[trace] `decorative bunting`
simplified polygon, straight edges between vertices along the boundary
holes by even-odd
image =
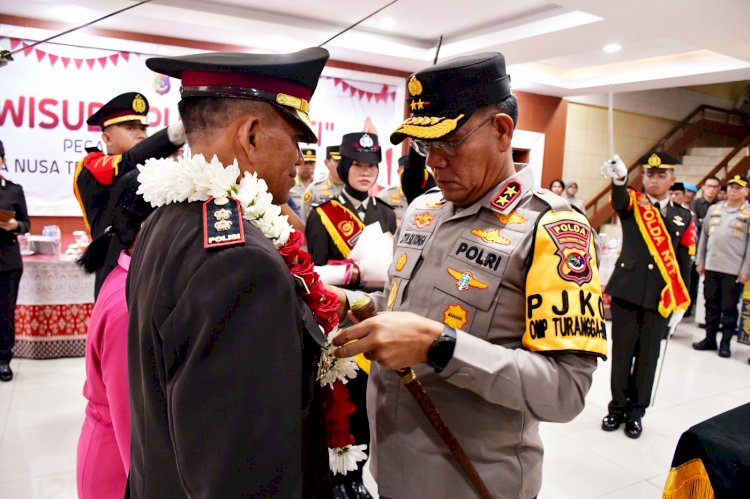
[[[128,62],[130,56],[130,52],[119,52],[106,56],[91,58],[75,58],[65,57],[47,52],[29,45],[33,42],[16,38],[0,37],[0,39],[5,39],[9,40],[11,50],[15,50],[22,46],[22,53],[28,57],[34,51],[38,62],[42,62],[47,57],[51,66],[53,67],[59,58],[66,69],[72,60],[78,70],[85,62],[91,70],[97,61],[102,68],[105,68],[108,61],[113,65],[117,65],[120,57]]]

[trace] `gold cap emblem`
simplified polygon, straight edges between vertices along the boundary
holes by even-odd
[[[660,166],[662,162],[660,157],[655,153],[654,153],[649,157],[648,162],[649,166],[655,168]]]
[[[407,87],[409,92],[411,96],[415,96],[419,95],[423,92],[423,88],[421,82],[413,74],[408,83]]]
[[[144,98],[137,93],[132,102],[132,107],[133,111],[139,114],[143,114],[145,111],[147,106]]]

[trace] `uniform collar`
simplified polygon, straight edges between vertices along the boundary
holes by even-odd
[[[523,197],[525,193],[533,187],[533,174],[530,168],[524,168],[506,179],[489,191],[480,199],[468,207],[462,208],[458,208],[454,207],[456,215],[461,217],[474,215],[483,207],[504,215],[509,214],[518,204]],[[452,206],[452,202],[447,204]]]

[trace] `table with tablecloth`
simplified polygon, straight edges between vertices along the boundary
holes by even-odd
[[[681,435],[677,445],[663,495],[663,499],[695,499],[714,498],[718,499],[741,498],[750,498],[750,409],[750,402],[713,417],[690,428]]]
[[[23,257],[24,268],[20,283],[18,300],[15,312],[16,338],[14,353],[16,357],[40,359],[84,356],[86,332],[94,301],[94,275],[87,275],[76,265],[74,257],[63,255],[33,255]]]

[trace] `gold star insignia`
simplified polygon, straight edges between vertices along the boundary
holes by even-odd
[[[506,194],[513,196],[517,191],[515,186],[514,185],[510,185],[506,188],[505,193]]]
[[[495,201],[501,204],[506,204],[508,201],[507,195],[505,194],[498,196],[497,200]]]

